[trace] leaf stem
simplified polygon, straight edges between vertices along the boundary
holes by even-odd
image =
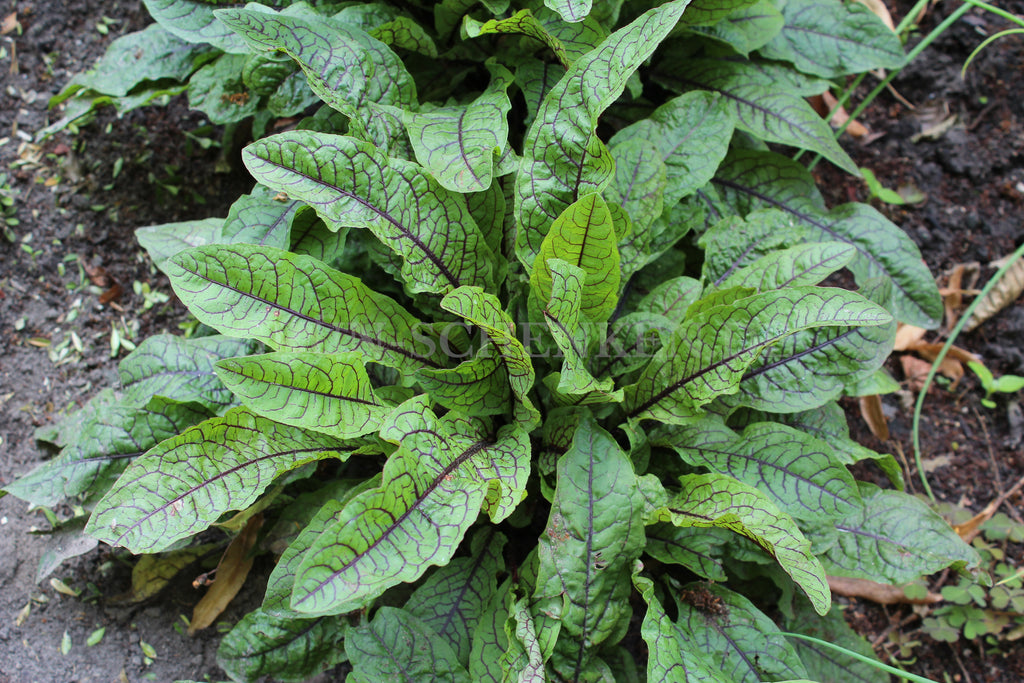
[[[854,652],[833,643],[822,640],[809,636],[801,634],[786,632],[780,632],[783,636],[805,640],[845,654],[852,658],[899,677],[904,680],[910,681],[914,683],[937,683],[936,681],[904,671],[881,662],[876,659]]]
[[[1024,245],[1021,245],[999,269],[987,283],[961,316],[957,324],[953,329],[939,353],[934,360],[916,401],[912,424],[912,440],[914,460],[925,491],[932,502],[937,501],[927,480],[927,476],[922,464],[920,444],[920,419],[925,397],[930,386],[941,364],[971,315],[980,303],[1000,280],[1003,276],[1024,254]]]

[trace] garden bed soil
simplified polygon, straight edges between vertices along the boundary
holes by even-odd
[[[35,430],[56,420],[117,380],[111,333],[138,341],[161,331],[175,332],[184,310],[173,298],[164,304],[135,292],[136,287],[167,294],[170,286],[143,255],[132,234],[138,226],[224,214],[231,201],[251,185],[242,173],[212,174],[219,150],[196,144],[196,137],[211,137],[206,121],[179,97],[167,107],[142,109],[119,119],[104,112],[77,137],[62,133],[37,146],[32,135],[55,118],[46,103],[73,74],[89,66],[116,36],[143,27],[149,20],[140,2],[131,0],[4,0],[0,19],[14,12],[21,27],[1,36],[0,173],[7,172],[20,224],[13,229],[18,242],[0,247],[0,487],[52,454],[34,439]],[[909,233],[941,284],[957,264],[979,262],[982,283],[995,271],[988,263],[1015,250],[1024,232],[1024,41],[1014,35],[988,46],[961,80],[960,67],[978,43],[1007,25],[1001,20],[974,10],[908,67],[862,118],[870,135],[842,141],[860,166],[872,169],[885,186],[914,185],[928,197],[923,203],[900,207],[873,203]],[[152,602],[126,606],[111,599],[129,587],[130,565],[103,546],[63,565],[52,574],[83,595],[72,598],[35,579],[44,539],[28,535],[34,527],[47,528],[45,517],[9,495],[0,499],[0,683],[98,682],[222,678],[214,657],[219,635],[215,627],[190,638],[178,631],[201,594],[184,575]],[[1002,397],[994,410],[982,407],[979,384],[969,374],[955,388],[933,387],[925,404],[922,433],[923,458],[935,466],[928,476],[937,498],[978,511],[1024,475],[1024,453]],[[980,683],[1024,680],[1024,651],[1009,642],[993,647],[979,641],[937,642],[919,632],[920,618],[907,606],[883,608],[867,601],[845,599],[849,621],[873,643],[884,661],[898,654],[893,635],[918,641],[906,669],[939,680]],[[1018,302],[957,342],[997,372],[1024,375],[1024,307]],[[892,439],[880,443],[863,424],[854,400],[846,403],[856,437],[877,450],[907,454],[909,487],[920,490],[910,453],[910,414],[896,395],[884,399]],[[815,171],[830,204],[871,200],[863,184],[822,163]],[[257,577],[219,621],[228,626],[259,601],[262,591]],[[912,140],[924,125],[955,114],[955,125],[934,139]],[[927,31],[956,7],[952,3],[931,8],[920,20],[921,31]],[[1023,499],[1018,492],[1002,508],[1014,514]],[[98,628],[107,628],[101,641],[89,647],[87,640]],[[1020,546],[1006,546],[1010,561],[1022,561]],[[893,358],[890,369],[903,380],[900,364]],[[1005,8],[1022,14],[1024,7],[1017,1]],[[257,565],[254,576],[265,575],[268,567]],[[908,6],[892,7],[898,19]]]

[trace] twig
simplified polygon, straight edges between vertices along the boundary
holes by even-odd
[[[954,647],[950,643],[949,648],[953,653],[955,659],[964,677],[965,683],[974,683],[970,675],[966,669],[959,655]]]
[[[972,405],[971,408],[981,426],[982,431],[985,438],[989,459],[992,466],[997,493],[1002,496],[1004,492],[1003,485],[998,464],[996,460],[988,430],[984,419],[978,411],[976,407]]]

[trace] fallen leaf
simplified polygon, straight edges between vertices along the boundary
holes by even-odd
[[[188,631],[190,635],[213,624],[216,618],[221,614],[243,585],[252,566],[254,559],[249,552],[255,544],[258,532],[263,523],[263,514],[257,514],[251,518],[241,532],[232,540],[221,559],[216,570],[216,578],[202,599],[196,604]]]
[[[915,392],[919,392],[923,386],[925,380],[931,368],[931,363],[909,355],[902,355],[900,358],[900,363],[909,388]]]
[[[105,288],[111,285],[112,280],[105,268],[101,266],[94,266],[88,263],[84,259],[80,259],[83,268],[91,283],[96,286]]]
[[[881,399],[879,395],[874,395],[864,396],[859,399],[861,414],[872,433],[880,440],[885,441],[889,440],[889,431],[886,419],[882,410]]]
[[[123,292],[121,285],[115,282],[112,286],[100,295],[98,302],[103,305],[107,304],[120,298]]]
[[[977,304],[972,314],[966,322],[963,331],[971,331],[993,316],[1005,307],[1014,302],[1024,291],[1024,259],[1018,259],[1003,275],[991,290]]]
[[[62,156],[70,153],[71,151],[70,147],[65,143],[58,143],[53,149],[53,154],[58,156]]]
[[[17,12],[12,12],[4,17],[0,25],[0,35],[5,35],[13,31],[18,27]]]
[[[838,101],[829,91],[825,91],[821,96],[826,109],[822,114],[824,117],[829,111],[833,112],[830,124],[837,128],[846,125],[845,132],[855,138],[861,138],[868,134],[869,131],[866,126],[855,120],[850,120],[850,116],[844,107],[837,107]]]
[[[952,461],[952,456],[949,454],[945,454],[936,457],[922,460],[922,468],[927,475],[942,467],[948,466]]]
[[[970,543],[980,532],[980,528],[982,524],[990,519],[1004,502],[1022,488],[1024,488],[1024,475],[1009,489],[994,499],[980,512],[963,524],[954,525],[953,528],[956,532],[966,543]]]
[[[885,584],[863,579],[843,577],[827,576],[828,585],[832,592],[847,597],[863,598],[877,603],[886,605],[906,603],[911,604],[933,604],[943,601],[942,596],[936,593],[928,592],[925,597],[912,599],[906,596],[903,586]]]
[[[897,330],[895,340],[894,351],[905,351],[909,349],[911,345],[923,339],[924,335],[926,334],[926,330],[922,328],[905,324],[900,324]]]

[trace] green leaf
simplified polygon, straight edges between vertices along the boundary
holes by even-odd
[[[218,377],[254,412],[279,422],[341,438],[350,438],[377,431],[391,410],[374,393],[359,353],[323,354],[304,352],[280,352],[268,354],[221,360],[216,364]]]
[[[400,14],[397,9],[381,3],[373,3],[346,7],[340,12],[334,15],[335,19],[343,23],[357,26],[378,40],[388,45],[416,52],[430,58],[437,58],[438,52],[435,42],[423,28],[410,17]]]
[[[679,23],[686,26],[703,26],[712,25],[747,7],[755,4],[759,0],[693,0]]]
[[[817,546],[827,542],[829,546],[822,559],[831,575],[862,578],[894,584],[906,583],[949,567],[959,569],[977,566],[979,559],[977,553],[960,539],[947,522],[921,501],[905,493],[882,489],[860,482],[863,507],[834,523],[831,528],[815,530],[811,536]]]
[[[385,683],[418,680],[457,683],[470,683],[469,674],[459,663],[455,653],[447,642],[436,634],[424,623],[406,611],[385,605],[377,611],[372,621],[348,631],[345,646],[354,668],[346,679],[354,683]]]
[[[829,275],[846,266],[857,253],[852,245],[839,242],[823,242],[798,245],[764,255],[749,264],[732,271],[714,283],[724,289],[731,287],[747,287],[760,291],[764,291],[792,286],[817,285]]]
[[[307,76],[310,88],[328,105],[351,119],[352,126],[365,137],[386,149],[402,133],[399,107],[416,106],[415,83],[399,57],[383,43],[351,25],[325,17],[304,17],[276,14],[268,9],[223,9],[216,12],[217,18],[226,26],[237,32],[248,45],[257,50],[275,49],[285,52],[299,64]]]
[[[169,335],[155,335],[142,341],[117,367],[126,404],[143,404],[153,395],[172,396],[182,402],[195,402],[219,413],[237,402],[230,390],[221,383],[216,374],[214,364],[219,359],[247,355],[255,351],[257,345],[249,339],[236,339],[217,335],[190,339]]]
[[[801,71],[827,78],[869,71],[880,68],[899,69],[906,61],[899,37],[880,20],[867,6],[857,3],[848,4],[832,0],[777,0],[776,4],[785,18],[785,24],[780,32],[759,51],[768,59],[790,61]]]
[[[136,238],[142,247],[146,250],[156,266],[162,270],[169,259],[178,253],[186,249],[220,242],[224,218],[208,218],[196,220],[142,227],[135,231]]]
[[[246,55],[225,54],[198,70],[190,79],[188,93],[190,107],[203,112],[212,123],[220,125],[237,122],[254,115],[259,109],[260,98],[250,92],[242,79],[242,69],[247,59]]]
[[[599,117],[622,93],[630,76],[653,52],[677,22],[688,0],[675,0],[645,13],[629,25],[612,34],[596,48],[579,59],[546,95],[524,142],[524,158],[515,186],[515,211],[518,227],[516,246],[518,258],[528,267],[532,266],[544,238],[555,219],[570,205],[583,196],[600,191],[611,181],[614,173],[614,160],[595,132]]]
[[[221,239],[226,243],[243,243],[258,244],[283,249],[290,248],[293,224],[303,205],[297,201],[280,201],[272,197],[270,192],[257,190],[248,195],[244,195],[234,202],[222,227]]]
[[[487,63],[492,76],[488,88],[472,102],[464,106],[439,108],[427,111],[404,111],[403,118],[417,159],[442,186],[452,191],[465,193],[486,190],[492,183],[495,163],[508,142],[508,125],[506,117],[512,106],[506,92],[513,79],[512,73],[496,63]]]
[[[715,528],[677,527],[670,524],[659,523],[646,528],[647,541],[644,552],[660,562],[680,565],[697,575],[711,581],[725,582],[727,578],[723,556],[727,547],[734,538],[732,533],[724,529]]]
[[[794,639],[792,643],[811,678],[822,683],[889,683],[890,675],[878,667],[801,639]],[[835,605],[826,616],[818,616],[804,600],[796,602],[794,615],[786,618],[786,629],[817,638],[874,660],[876,656],[869,642],[855,632],[847,623],[839,606]]]
[[[241,408],[234,408],[221,417],[210,419],[162,442],[132,463],[107,495],[97,504],[85,531],[113,546],[124,546],[135,553],[160,551],[180,540],[205,529],[224,513],[249,507],[277,477],[304,464],[328,458],[346,459],[351,449],[337,439],[275,423]]]
[[[503,671],[500,660],[504,655],[509,645],[508,639],[504,631],[504,627],[510,615],[509,607],[511,580],[506,580],[489,599],[478,621],[472,637],[472,646],[468,667],[471,678],[475,683],[502,683]]]
[[[683,588],[676,600],[679,614],[677,628],[688,635],[684,647],[706,653],[711,653],[713,668],[733,683],[758,683],[765,680],[778,680],[807,679],[807,673],[796,651],[774,623],[742,595],[713,584],[691,583]]]
[[[565,209],[552,225],[541,245],[531,275],[531,287],[541,301],[548,301],[552,296],[552,274],[547,266],[549,259],[560,259],[581,270],[586,275],[579,301],[581,312],[589,321],[600,322],[607,320],[616,307],[620,276],[616,231],[611,212],[599,194],[594,193],[582,197]]]
[[[931,328],[937,326],[942,314],[941,298],[916,246],[905,233],[872,208],[862,204],[846,204],[828,211],[808,172],[802,166],[777,154],[752,151],[735,151],[720,167],[713,184],[733,208],[728,212],[744,215],[757,208],[770,207],[784,211],[801,225],[811,229],[816,241],[840,241],[854,245],[859,252],[849,267],[860,284],[873,277],[883,277],[893,282],[894,314],[898,320],[922,327]]]
[[[561,622],[561,630],[551,664],[565,680],[578,680],[582,673],[591,669],[599,647],[605,642],[616,643],[625,632],[631,619],[629,575],[644,546],[643,501],[631,463],[612,438],[585,412],[581,418],[570,448],[559,460],[556,490],[546,528],[539,541],[540,564],[534,595],[539,610]]]
[[[717,527],[730,530],[753,541],[773,557],[793,580],[807,595],[818,613],[827,613],[830,603],[830,594],[822,564],[812,553],[810,544],[791,517],[780,510],[761,492],[726,475],[714,473],[703,475],[684,475],[680,480],[682,488],[658,514],[658,521],[667,521],[681,527]]]
[[[97,409],[93,415],[85,419],[58,456],[37,466],[34,470],[5,486],[3,490],[35,505],[53,506],[68,498],[87,493],[102,494],[121,473],[132,458],[140,455],[160,442],[211,416],[209,411],[196,403],[182,403],[155,395],[142,408],[117,403]]]
[[[527,598],[521,598],[512,604],[504,628],[508,645],[499,662],[505,675],[503,679],[508,680],[513,674],[518,681],[533,683],[544,683],[547,679],[545,672],[545,656]]]
[[[153,24],[142,30],[119,37],[108,46],[103,56],[86,72],[76,75],[49,104],[53,107],[83,89],[116,97],[124,97],[140,84],[167,79],[184,82],[200,65],[214,56],[216,52],[210,46],[185,42],[158,24]]]
[[[749,53],[762,47],[780,32],[785,22],[782,14],[770,0],[760,0],[754,4],[739,9],[712,25],[692,28],[696,33],[724,42],[741,55],[748,57]]]
[[[421,621],[451,646],[462,666],[468,666],[473,645],[473,636],[492,596],[497,592],[496,576],[503,572],[505,565],[502,554],[507,538],[491,527],[477,531],[472,540],[469,557],[454,558],[449,564],[434,571],[417,589],[405,604],[404,609]]]
[[[254,338],[278,349],[327,353],[358,350],[365,358],[412,373],[423,367],[444,367],[443,355],[423,325],[396,302],[369,289],[356,278],[329,268],[317,260],[266,247],[239,244],[198,248],[180,253],[165,265],[176,293],[197,318],[230,336]]]
[[[217,663],[232,679],[250,681],[270,674],[277,680],[300,683],[335,665],[348,660],[343,644],[346,625],[339,617],[324,617],[311,619],[274,617],[257,608],[242,618],[222,640],[217,650]]]
[[[512,389],[504,361],[502,356],[485,347],[472,358],[461,363],[455,368],[438,370],[427,368],[419,371],[416,377],[432,399],[449,409],[458,410],[473,416],[497,415],[507,411],[512,402]]]
[[[557,12],[561,16],[564,21],[573,23],[581,21],[589,15],[592,5],[592,0],[544,0],[544,4],[549,8]]]
[[[711,660],[713,652],[705,652],[690,645],[691,636],[669,618],[655,594],[653,581],[634,573],[633,582],[648,606],[641,628],[641,634],[648,647],[649,653],[647,675],[649,681],[677,681],[681,683],[733,683]]]
[[[663,281],[640,301],[637,307],[638,311],[647,312],[664,317],[676,323],[682,322],[689,307],[700,297],[702,290],[702,283],[692,277],[681,276]]]
[[[716,93],[696,91],[674,98],[657,108],[650,116],[620,130],[609,140],[614,154],[621,145],[634,141],[643,143],[655,149],[666,170],[664,196],[664,206],[670,206],[704,186],[714,175],[715,171],[725,156],[734,130],[736,117],[726,98]],[[620,199],[620,203],[629,211],[629,205]],[[620,187],[618,178],[611,187]],[[635,223],[639,219],[630,212]],[[617,154],[616,163],[621,163]],[[620,173],[617,167],[616,176]]]
[[[606,375],[619,376],[645,365],[669,336],[676,325],[671,319],[659,315],[638,311],[619,318],[611,325],[611,332],[593,356],[594,375],[599,376]]]
[[[626,390],[627,416],[632,419],[642,417],[671,422],[684,422],[697,414],[701,407],[718,396],[735,393],[745,372],[766,348],[801,330],[814,327],[869,326],[889,323],[892,319],[883,309],[856,294],[837,289],[795,287],[741,298],[736,302],[719,306],[707,302],[704,309],[692,314],[676,329],[668,343],[656,354],[637,382]],[[722,290],[727,294],[736,290]]]
[[[593,334],[594,326],[580,319],[586,275],[583,270],[560,259],[550,259],[546,262],[552,279],[551,298],[543,312],[546,324],[563,358],[558,391],[570,394],[584,394],[593,391],[609,392],[613,390],[612,379],[598,381],[591,375],[586,366]]]
[[[155,21],[168,31],[189,43],[208,43],[221,50],[231,53],[247,53],[243,41],[215,17],[216,4],[203,0],[144,0],[146,8]]]
[[[444,310],[454,313],[484,331],[496,348],[502,359],[507,370],[510,384],[517,397],[529,405],[527,395],[533,386],[535,375],[531,359],[523,344],[516,336],[516,329],[513,320],[502,308],[498,298],[477,288],[462,287],[451,292],[442,299],[441,306]]]
[[[266,138],[250,145],[243,151],[243,160],[252,174],[263,184],[309,203],[332,227],[367,227],[386,245],[403,257],[402,275],[410,291],[443,293],[461,285],[473,285],[488,288],[492,285],[492,263],[495,259],[463,201],[443,188],[416,163],[388,157],[374,146],[351,137],[295,131]]]
[[[242,70],[242,81],[255,94],[261,96],[268,96],[273,94],[286,79],[298,71],[297,66],[292,60],[268,53],[256,53],[248,56]]]
[[[630,138],[618,143],[613,139],[610,151],[615,160],[615,177],[605,192],[610,202],[617,203],[628,215],[633,229],[627,237],[631,242],[639,242],[636,248],[645,251],[649,241],[648,231],[651,225],[661,214],[663,209],[663,196],[667,183],[667,171],[661,150],[651,141],[641,138]],[[619,233],[625,232],[620,228]]]
[[[559,64],[533,59],[525,59],[515,67],[515,80],[526,103],[527,115],[524,124],[529,125],[536,117],[546,96],[566,72],[565,68]]]
[[[670,59],[658,67],[657,79],[672,88],[681,89],[699,88],[720,94],[728,103],[736,117],[736,127],[766,141],[789,145],[819,153],[839,167],[858,177],[859,169],[837,142],[828,123],[819,116],[801,96],[781,86],[779,82],[770,78],[758,67],[745,62],[692,59],[682,61]]]
[[[464,19],[464,28],[467,35],[471,38],[489,34],[522,34],[543,43],[552,51],[562,66],[568,68],[572,61],[561,41],[555,36],[551,34],[529,9],[522,9],[510,17],[501,19],[493,19],[480,23],[467,14]]]
[[[795,519],[825,522],[855,510],[861,503],[856,484],[843,464],[831,456],[831,448],[828,443],[781,424],[770,422],[754,423],[738,434],[714,419],[706,419],[691,426],[666,429],[658,438],[652,437],[653,444],[672,446],[687,463],[730,476],[757,489]]]
[[[467,529],[473,523],[482,507],[495,522],[508,516],[522,498],[529,470],[527,433],[511,425],[502,428],[495,437],[484,432],[482,423],[450,413],[438,420],[428,408],[426,396],[418,396],[396,408],[381,431],[381,437],[401,445],[385,465],[381,487],[364,492],[347,504],[339,517],[317,537],[303,557],[296,576],[291,605],[296,611],[312,614],[339,613],[356,609],[398,582],[416,580],[431,565],[444,565],[450,560]]]

